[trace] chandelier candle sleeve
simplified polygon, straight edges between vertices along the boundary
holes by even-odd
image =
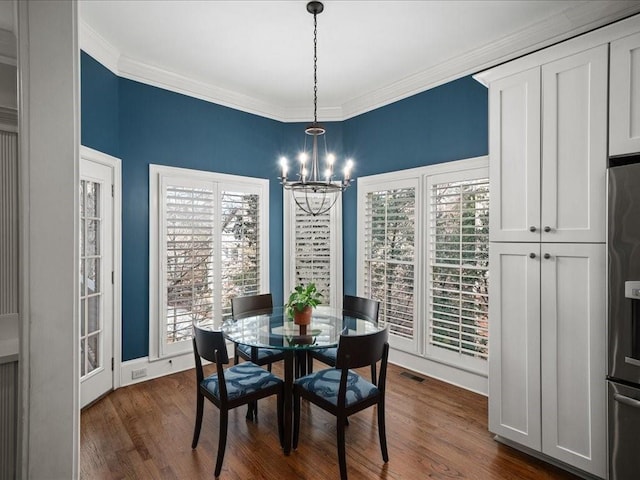
[[[313,216],[321,215],[330,210],[342,192],[350,186],[353,163],[352,159],[347,160],[343,170],[344,176],[342,180],[334,179],[334,167],[336,160],[335,155],[327,152],[325,133],[326,129],[317,121],[317,15],[323,11],[324,6],[321,2],[314,1],[307,3],[307,11],[314,16],[314,34],[313,38],[314,52],[314,120],[305,130],[306,135],[311,136],[311,155],[307,154],[305,136],[305,148],[298,156],[300,167],[297,179],[288,179],[288,160],[284,157],[280,158],[281,175],[280,179],[284,190],[290,190],[297,205],[305,212]],[[323,140],[324,156],[326,165],[324,170],[320,171],[319,158],[319,140]],[[310,166],[307,168],[307,162],[310,158]]]

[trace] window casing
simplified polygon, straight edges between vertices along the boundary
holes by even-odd
[[[488,252],[488,163],[486,157],[471,159],[367,177],[358,178],[358,294],[381,301],[380,322],[389,325],[391,344],[393,348],[473,372],[486,374],[488,316],[487,312]]]
[[[192,322],[209,322],[217,326],[230,314],[230,300],[233,296],[258,293],[268,284],[268,239],[267,233],[268,213],[268,180],[258,179],[177,168],[150,165],[150,358],[160,358],[190,351],[191,328]]]
[[[328,212],[314,217],[302,211],[295,201],[291,192],[285,190],[283,199],[284,231],[284,286],[285,300],[296,285],[314,283],[323,295],[323,304],[341,309],[343,288],[342,281],[342,204],[340,198]],[[320,197],[314,201],[322,201]]]

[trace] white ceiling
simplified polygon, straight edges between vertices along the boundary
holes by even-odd
[[[640,11],[640,1],[521,0],[515,1],[367,1],[325,0],[325,11],[318,16],[318,90],[319,120],[341,120],[408,96]],[[306,1],[258,1],[80,0],[80,46],[118,75],[284,121],[310,120],[312,113],[313,85],[313,16],[306,11]]]

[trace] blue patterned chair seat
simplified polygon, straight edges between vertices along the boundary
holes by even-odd
[[[316,349],[313,351],[316,357],[325,363],[332,366],[336,365],[337,352],[337,348],[335,347]]]
[[[333,368],[323,370],[307,375],[296,380],[295,383],[304,389],[313,393],[321,397],[335,405],[337,405],[338,392],[340,384],[341,370]],[[350,406],[379,393],[378,387],[351,371],[349,371],[347,378],[346,406]]]
[[[250,393],[270,387],[279,383],[283,383],[281,379],[264,369],[251,362],[243,362],[243,363],[227,368],[224,372],[227,390],[228,399],[232,400]],[[219,391],[219,384],[217,374],[214,374],[202,379],[201,385],[205,388],[217,398],[220,398]]]
[[[277,355],[282,354],[281,350],[265,348],[257,348],[258,358],[259,362],[260,361],[273,356]],[[251,354],[251,346],[242,344],[238,344],[237,349],[250,358]]]

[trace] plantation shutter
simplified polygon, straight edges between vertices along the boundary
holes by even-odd
[[[434,178],[429,184],[429,214],[428,233],[429,237],[428,334],[428,345],[446,358],[450,355],[486,360],[488,355],[488,283],[489,187],[488,178],[452,181],[442,181],[444,176]]]
[[[231,315],[231,298],[238,296],[255,295],[261,292],[260,275],[260,199],[258,194],[250,193],[223,191],[221,197],[221,259],[222,315],[224,320]]]
[[[365,265],[364,288],[365,296],[380,301],[379,321],[383,325],[388,325],[391,334],[408,339],[414,339],[414,320],[415,255],[416,187],[408,187],[374,191],[366,193],[364,232],[365,239],[364,252]]]
[[[306,213],[294,202],[295,206],[295,245],[294,249],[295,261],[295,285],[304,285],[313,282],[322,296],[322,304],[329,304],[331,297],[332,279],[333,275],[341,274],[341,272],[332,272],[331,225],[331,210],[317,216],[313,216]],[[321,197],[310,197],[310,203],[314,204],[322,201]]]
[[[211,273],[212,257],[214,248],[215,194],[213,187],[188,181],[176,181],[165,183],[163,208],[165,251],[164,260],[166,307],[165,343],[170,344],[191,339],[192,321],[211,321],[213,309],[213,277]]]

